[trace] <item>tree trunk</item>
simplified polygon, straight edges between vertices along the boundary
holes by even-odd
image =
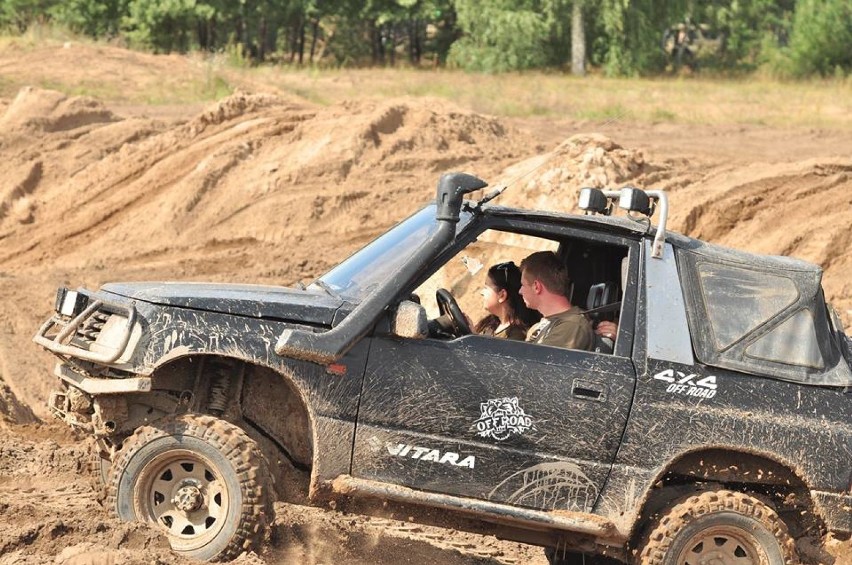
[[[287,42],[289,46],[289,63],[292,64],[295,60],[295,55],[297,50],[296,33],[296,26],[294,25],[288,29],[288,33]]]
[[[397,27],[395,23],[388,24],[390,27],[390,66],[395,68],[396,44],[396,37]]]
[[[372,54],[373,64],[377,65],[383,62],[384,57],[382,43],[380,26],[377,26],[375,21],[370,21],[371,32]]]
[[[299,25],[298,48],[298,62],[299,66],[303,65],[304,54],[305,48],[305,31],[306,27],[305,24],[304,19],[300,19]]]
[[[583,12],[583,0],[574,0],[572,14],[571,42],[572,62],[572,74],[579,76],[585,75],[585,61],[586,57],[585,46],[585,36]]]
[[[267,43],[268,26],[266,17],[264,15],[261,19],[259,26],[257,42],[257,60],[261,62],[265,60]]]
[[[409,19],[409,32],[410,36],[409,39],[410,59],[412,64],[419,65],[422,55],[421,32],[421,21],[419,18]]]
[[[315,54],[318,35],[319,27],[319,19],[314,18],[312,25],[312,37],[310,49],[310,63],[313,64]]]

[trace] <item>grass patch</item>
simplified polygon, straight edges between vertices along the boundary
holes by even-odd
[[[63,33],[41,30],[22,38],[0,38],[0,58],[8,62],[22,61],[17,66],[7,64],[0,79],[0,96],[11,97],[24,84],[35,84],[69,93],[125,103],[162,105],[206,102],[222,98],[241,88],[252,92],[267,91],[289,93],[318,105],[330,105],[346,100],[373,100],[408,96],[442,98],[479,113],[510,117],[535,117],[599,121],[623,120],[636,122],[734,125],[738,124],[852,130],[852,77],[796,82],[784,82],[757,76],[739,79],[707,78],[700,76],[634,79],[612,79],[592,74],[582,78],[554,72],[526,72],[497,75],[477,74],[441,69],[342,69],[275,65],[249,66],[243,54],[235,51],[216,54],[167,55],[157,56],[76,38],[68,51],[60,51],[65,43]],[[74,55],[60,64],[54,60],[64,55]]]
[[[651,116],[651,120],[654,122],[659,122],[670,123],[677,122],[677,115],[673,112],[669,110],[660,108],[657,108],[652,111]]]
[[[613,79],[596,76],[578,78],[566,75],[542,73],[516,73],[509,75],[467,74],[449,70],[375,69],[326,69],[322,70],[280,69],[273,73],[263,67],[246,70],[243,76],[324,104],[342,101],[406,96],[443,98],[482,113],[514,117],[535,116],[602,121],[621,119],[650,123],[671,122],[705,124],[762,124],[774,127],[817,127],[831,129],[852,130],[852,82],[847,79],[788,83],[766,79],[722,79],[706,80],[701,78]]]
[[[116,84],[104,83],[92,83],[86,82],[70,84],[54,79],[45,79],[39,81],[37,84],[40,88],[58,91],[70,96],[85,96],[105,100],[112,100],[117,99],[123,95]]]
[[[578,111],[575,116],[581,119],[596,121],[612,121],[633,120],[635,118],[630,109],[619,104],[612,106],[607,106]]]

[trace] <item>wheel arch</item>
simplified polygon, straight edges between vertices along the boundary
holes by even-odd
[[[643,525],[674,501],[689,492],[720,485],[730,490],[756,495],[782,513],[785,507],[801,510],[804,506],[808,511],[805,515],[809,518],[816,518],[820,527],[824,526],[824,518],[818,514],[806,480],[794,464],[766,452],[718,446],[697,448],[682,453],[661,470],[653,480],[642,502],[640,511],[631,531],[631,544],[634,548],[648,530]],[[795,520],[800,528],[814,524],[805,524],[800,511],[789,513],[785,520]]]
[[[152,392],[167,390],[186,404],[183,410],[213,415],[241,426],[260,445],[272,469],[288,464],[298,471],[309,473],[315,465],[317,438],[316,420],[304,386],[298,376],[298,368],[284,363],[275,366],[217,352],[199,352],[168,359],[154,367],[152,373]],[[307,494],[307,484],[299,486],[297,494],[290,488],[281,489],[281,477],[276,477],[276,490],[287,499],[300,499]]]

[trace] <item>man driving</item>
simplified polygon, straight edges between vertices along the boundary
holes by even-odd
[[[591,324],[580,308],[572,305],[567,295],[570,282],[570,278],[566,268],[552,251],[532,253],[521,262],[521,286],[520,293],[528,308],[538,310],[543,316],[542,320],[528,331],[527,341],[551,346],[592,351],[595,343],[595,334]]]

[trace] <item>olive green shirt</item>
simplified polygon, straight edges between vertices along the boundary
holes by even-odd
[[[590,351],[594,348],[595,336],[591,323],[584,315],[583,311],[573,305],[569,310],[544,318],[536,325],[531,328],[527,337],[527,341],[552,346]]]
[[[497,332],[489,329],[482,334],[498,338],[523,341],[527,338],[527,331],[522,327],[518,325],[510,325]]]

